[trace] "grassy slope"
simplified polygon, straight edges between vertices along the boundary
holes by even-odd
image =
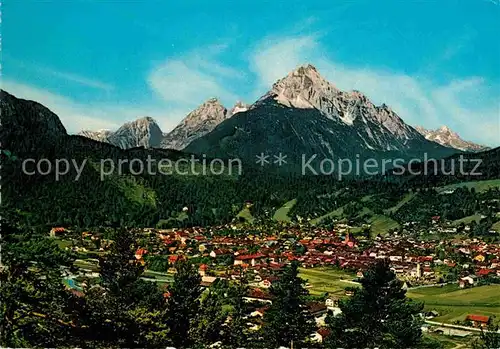
[[[496,222],[496,223],[492,225],[491,229],[495,231],[500,232],[500,221]]]
[[[415,193],[407,193],[399,203],[394,206],[385,210],[386,215],[387,214],[390,213],[394,213],[399,210],[402,206],[409,202],[415,197]]]
[[[273,216],[273,219],[279,221],[291,222],[291,218],[287,215],[291,209],[296,204],[297,200],[293,199],[285,203],[282,207],[277,210]]]
[[[311,224],[315,225],[316,224],[320,223],[323,220],[327,218],[342,218],[343,214],[343,207],[340,207],[340,208],[321,216],[311,220]]]
[[[149,206],[156,207],[156,193],[151,189],[137,182],[130,178],[125,178],[117,182],[117,185],[123,193],[126,198],[131,202],[135,202],[140,205],[145,205]]]
[[[452,225],[457,226],[462,223],[465,224],[469,224],[473,221],[476,221],[478,224],[481,218],[481,215],[477,214],[474,215],[468,216],[467,216],[463,218],[456,220],[452,222]]]
[[[382,215],[374,215],[370,220],[370,222],[372,226],[372,230],[375,235],[381,233],[379,234],[383,234],[387,232],[392,229],[398,228],[400,227],[399,223],[389,217]]]
[[[358,216],[366,216],[367,220],[368,220],[372,227],[372,231],[374,235],[380,234],[384,234],[391,229],[397,228],[400,226],[399,223],[387,216],[375,214],[369,209],[365,207],[359,212]],[[329,213],[311,220],[311,224],[318,224],[323,220],[327,218],[343,218],[343,207],[341,207]],[[354,227],[353,233],[362,229],[359,227]]]
[[[238,218],[242,218],[248,222],[251,223],[253,222],[255,218],[253,216],[250,211],[248,207],[244,207],[236,216]]]
[[[160,220],[157,224],[157,226],[161,226],[164,224],[171,222],[175,222],[179,223],[183,221],[188,218],[188,214],[185,212],[182,211],[178,213],[177,217],[171,217],[165,220],[165,219]]]

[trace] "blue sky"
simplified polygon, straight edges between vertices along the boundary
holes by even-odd
[[[37,100],[56,112],[71,133],[86,129],[116,128],[124,122],[146,115],[155,117],[164,131],[171,129],[190,111],[210,97],[218,97],[229,109],[238,99],[250,104],[268,90],[274,81],[304,63],[313,63],[325,78],[344,90],[359,89],[377,104],[387,103],[409,124],[435,128],[445,123],[467,139],[495,146],[500,145],[500,7],[498,0],[382,1],[343,0],[339,1],[187,1],[60,1],[10,0],[2,3],[2,87],[19,97]]]

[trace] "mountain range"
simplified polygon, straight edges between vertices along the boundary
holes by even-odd
[[[300,205],[312,214],[322,214],[336,207],[311,202],[322,194],[336,192],[336,185],[342,186],[335,176],[302,176],[292,171],[284,173],[257,165],[254,161],[244,163],[242,173],[215,175],[184,174],[189,165],[165,175],[159,172],[158,160],[187,160],[192,154],[167,149],[136,147],[126,149],[79,135],[69,135],[58,116],[39,103],[18,98],[0,89],[0,105],[2,120],[0,127],[2,174],[2,216],[26,219],[32,224],[57,226],[64,224],[83,226],[138,224],[152,226],[158,223],[174,226],[180,224],[179,213],[186,206],[192,214],[185,225],[205,225],[231,221],[248,199],[256,204],[257,215],[274,210],[293,198],[299,198]],[[352,120],[352,125],[333,120],[313,108],[291,108],[276,101],[278,88],[254,105],[225,120],[208,133],[192,142],[185,150],[206,148],[214,152],[224,151],[227,156],[236,153],[250,156],[266,147],[273,152],[285,152],[291,157],[302,152],[308,154],[328,148],[321,142],[330,137],[327,144],[343,155],[350,151],[365,155],[388,154],[379,150],[364,148],[347,149],[351,146],[358,146],[356,137],[358,118],[369,123],[371,119],[362,114]],[[346,178],[349,188],[356,184],[356,192],[363,198],[376,185],[381,191],[390,190],[391,185],[403,185],[401,195],[406,195],[405,185],[415,187],[455,183],[471,180],[499,178],[500,147],[484,152],[464,154],[478,160],[470,163],[481,175],[472,177],[463,172],[455,175],[391,175],[366,177],[361,174],[360,183]],[[408,133],[408,142],[400,142],[401,149],[390,151],[396,154],[415,154],[421,150],[454,151],[428,140],[408,126],[403,126]],[[154,139],[158,134],[150,119],[143,119],[146,126],[137,128]],[[150,158],[157,160],[150,170],[137,165],[148,163]],[[445,163],[455,161],[462,153],[444,159]],[[386,141],[390,141],[389,131],[385,131],[385,126],[376,126],[385,132]],[[138,144],[145,138],[134,132]]]
[[[238,101],[233,108],[229,110],[223,106],[217,98],[211,98],[189,113],[170,133],[163,133],[155,120],[150,117],[143,117],[124,124],[116,131],[106,130],[84,130],[77,134],[97,141],[109,143],[123,149],[127,149],[136,147],[155,148],[159,148],[181,150],[194,140],[212,131],[220,123],[237,113],[248,110],[248,106]]]
[[[457,133],[453,131],[449,128],[443,124],[440,128],[433,130],[426,129],[420,126],[416,126],[415,129],[423,135],[427,139],[438,143],[444,146],[460,150],[473,152],[482,151],[486,150],[491,148],[471,142],[463,140]]]
[[[375,105],[360,91],[343,92],[322,77],[314,66],[309,64],[299,67],[275,83],[269,91],[250,106],[238,101],[231,110],[223,106],[217,98],[211,98],[190,113],[169,133],[163,133],[157,123],[150,117],[141,118],[123,125],[115,132],[107,130],[93,131],[82,131],[80,135],[102,142],[106,142],[125,149],[134,147],[159,148],[202,152],[215,156],[235,156],[248,157],[256,151],[274,149],[305,153],[321,154],[325,157],[340,156],[353,156],[360,153],[370,157],[375,153],[393,154],[406,157],[426,152],[441,156],[451,154],[454,150],[467,151],[480,151],[488,148],[461,139],[458,135],[445,127],[434,131],[408,125],[387,104]]]
[[[256,154],[286,154],[290,164],[298,164],[303,157],[317,156],[317,160],[339,158],[400,158],[407,159],[411,157],[421,158],[425,153],[432,156],[441,157],[451,154],[455,151],[428,140],[412,127],[408,125],[387,105],[376,106],[364,95],[359,91],[343,92],[322,77],[314,66],[306,65],[298,68],[276,82],[270,90],[244,112],[238,113],[220,124],[211,132],[193,141],[184,149],[188,152],[203,153],[213,157],[234,157],[254,161]]]
[[[221,104],[217,98],[211,98],[196,109],[187,115],[185,119],[177,126],[170,133],[166,134],[161,144],[162,148],[168,148],[181,150],[191,143],[194,140],[212,131],[218,124],[231,117],[234,113],[242,110],[246,110],[240,102],[232,110],[228,110]]]

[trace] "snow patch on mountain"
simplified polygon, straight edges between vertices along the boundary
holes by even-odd
[[[418,139],[422,136],[411,127],[406,124],[397,114],[386,105],[376,106],[363,94],[359,91],[343,92],[322,77],[314,66],[308,64],[299,67],[275,83],[270,91],[260,98],[251,108],[256,108],[270,99],[286,107],[302,109],[316,109],[332,121],[360,129],[360,134],[365,141],[367,148],[372,149],[391,150],[405,148],[409,139]],[[389,138],[396,138],[398,142],[392,144]],[[361,124],[366,125],[361,128]],[[374,133],[379,133],[375,137]]]
[[[238,101],[228,113],[229,113],[228,117],[230,117],[238,113],[247,111],[248,110],[250,106],[240,101]]]
[[[112,131],[108,130],[100,130],[94,131],[88,130],[84,130],[80,132],[77,134],[100,142],[109,142],[109,137],[112,133]]]
[[[435,142],[447,147],[453,148],[464,151],[474,151],[472,152],[483,151],[490,148],[482,145],[481,145],[468,141],[463,140],[457,133],[453,131],[447,126],[444,125],[435,130],[426,129],[420,126],[416,126],[415,129],[423,135],[427,139]]]

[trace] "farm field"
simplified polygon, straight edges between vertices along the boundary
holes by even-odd
[[[65,249],[66,247],[70,247],[74,244],[73,243],[71,240],[55,239],[54,239],[55,242],[61,249]]]
[[[320,295],[326,292],[339,297],[344,295],[344,291],[346,287],[355,287],[358,285],[350,281],[355,278],[355,275],[331,268],[324,267],[320,268],[299,268],[299,276],[307,281],[311,286],[308,291],[313,295]]]
[[[461,289],[456,285],[452,284],[441,287],[433,287],[417,289],[408,291],[407,296],[415,300],[423,301],[425,305],[425,309],[429,311],[436,310],[440,315],[432,321],[452,323],[458,320],[462,321],[469,314],[473,314],[490,316],[494,315],[500,318],[500,285],[492,285],[482,286],[465,289]]]
[[[470,338],[465,338],[453,337],[431,333],[425,333],[424,336],[425,337],[431,338],[440,342],[444,347],[444,349],[451,349],[458,348],[456,349],[462,348],[466,348],[466,344],[470,342]]]
[[[458,320],[463,321],[468,314],[484,315],[500,317],[500,285],[491,285],[475,287],[467,289],[460,289],[455,283],[441,287],[432,287],[409,290],[407,296],[415,300],[424,302],[425,309],[429,311],[436,310],[440,315],[432,321],[451,323]],[[351,281],[355,278],[355,275],[331,268],[322,267],[324,268],[300,268],[299,276],[307,281],[310,285],[309,292],[313,295],[320,295],[326,292],[332,295],[339,297],[343,296],[346,287],[356,287],[357,285]]]

